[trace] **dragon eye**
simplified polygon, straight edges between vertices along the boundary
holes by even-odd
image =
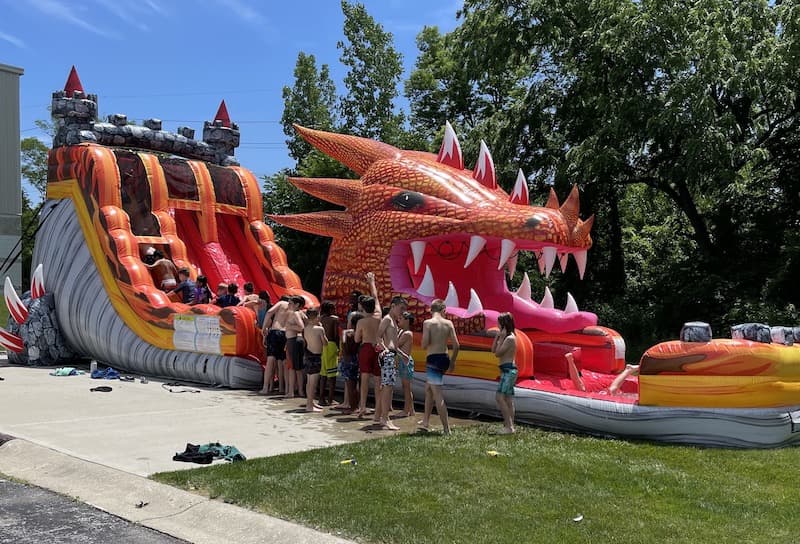
[[[394,196],[391,201],[392,205],[396,208],[402,210],[411,210],[424,205],[424,197],[421,193],[410,191],[403,191]]]

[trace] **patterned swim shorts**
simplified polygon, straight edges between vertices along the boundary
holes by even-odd
[[[381,386],[395,386],[397,371],[395,363],[396,352],[389,350],[382,352],[380,359],[381,381]]]

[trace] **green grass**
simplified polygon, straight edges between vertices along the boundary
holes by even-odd
[[[600,439],[524,428],[511,438],[490,434],[499,425],[458,428],[453,436],[414,434],[199,469],[156,474],[153,479],[363,542],[413,543],[464,542],[518,543],[523,542],[714,542],[791,542],[800,540],[795,524],[800,492],[793,475],[800,459],[799,449],[749,451],[696,448]],[[340,460],[356,457],[357,465],[341,465]],[[486,454],[493,449],[500,453],[494,457]],[[579,522],[573,521],[580,513],[585,517]]]

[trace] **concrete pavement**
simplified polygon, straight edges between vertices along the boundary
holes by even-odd
[[[248,458],[276,455],[390,435],[391,431],[378,431],[368,422],[327,410],[321,414],[305,414],[300,400],[258,396],[251,392],[186,386],[173,388],[152,379],[148,383],[93,380],[88,375],[59,377],[48,375],[53,369],[9,366],[0,358],[0,432],[17,438],[4,443],[0,435],[0,473],[82,501],[122,518],[190,542],[304,542],[335,543],[346,542],[340,538],[154,482],[144,477],[155,472],[194,468],[200,465],[172,461],[173,454],[183,450],[187,442],[198,444],[214,442],[235,446]],[[407,418],[394,421],[406,432],[414,431],[415,420]],[[89,391],[100,384],[112,387],[111,393]],[[463,420],[455,420],[455,425],[468,423]]]

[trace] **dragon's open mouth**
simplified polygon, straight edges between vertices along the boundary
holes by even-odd
[[[398,241],[392,248],[389,265],[393,290],[413,297],[428,304],[436,298],[445,299],[449,313],[461,317],[468,317],[480,312],[486,315],[487,327],[495,324],[498,313],[509,311],[513,313],[518,327],[542,329],[551,332],[567,332],[596,324],[596,315],[579,311],[571,297],[565,310],[554,309],[552,298],[547,290],[541,303],[531,300],[530,285],[526,280],[516,293],[509,291],[505,278],[506,270],[513,276],[519,251],[535,251],[541,272],[548,274],[558,259],[563,270],[571,253],[582,276],[586,263],[586,249],[560,248],[529,240],[512,240],[483,235],[449,234],[421,239]]]

